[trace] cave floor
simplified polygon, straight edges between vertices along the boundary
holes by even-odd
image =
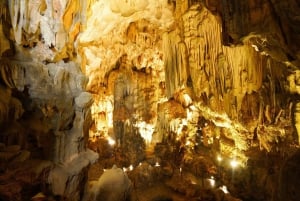
[[[175,192],[174,190],[167,186],[163,180],[159,181],[157,181],[153,183],[149,184],[145,184],[145,186],[140,187],[136,187],[133,183],[130,197],[130,201],[170,201],[168,200],[177,201],[182,201],[191,200],[182,194],[178,192]],[[102,172],[99,167],[99,164],[95,164],[93,168],[93,173],[95,173],[89,176],[93,178],[94,179],[100,176]],[[94,180],[89,180],[92,181]]]
[[[147,188],[134,188],[132,192],[131,199],[131,201],[166,201],[170,200],[175,201],[182,201],[191,200],[179,193],[175,192],[164,184],[163,182],[158,182]]]

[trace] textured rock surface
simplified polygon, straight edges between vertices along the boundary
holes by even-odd
[[[91,185],[93,186],[86,191],[88,192],[83,200],[86,201],[98,201],[102,200],[113,201],[125,201],[129,199],[131,191],[132,185],[132,184],[126,173],[124,173],[122,169],[115,166],[114,165],[111,169],[107,169],[101,176],[98,180],[98,181]]]
[[[5,190],[1,191],[1,199],[10,200],[19,200],[26,199],[41,191],[50,191],[53,196],[65,197],[70,200],[80,200],[82,196],[81,186],[86,182],[87,167],[98,158],[86,149],[89,128],[92,122],[90,108],[93,101],[90,93],[86,92],[87,78],[82,72],[78,63],[70,60],[69,56],[73,54],[75,38],[79,32],[79,18],[74,20],[72,15],[79,12],[81,8],[75,5],[80,1],[9,1],[11,2],[1,1],[1,20],[2,30],[1,55],[1,104],[0,111],[1,140],[7,148],[11,145],[18,144],[22,150],[15,152],[11,151],[3,152],[2,157],[1,169],[5,172],[10,168],[14,169],[18,165],[24,166],[34,159],[44,159],[54,164],[43,169],[45,175],[36,175],[36,180],[32,180],[33,184],[29,182],[16,182],[16,188],[20,190],[14,194],[19,197],[5,193]],[[65,168],[61,176],[62,181],[53,179],[57,174],[57,170],[76,162],[76,171],[72,168]],[[32,190],[27,192],[27,185],[31,186]],[[46,185],[52,186],[48,190],[42,186]],[[9,179],[3,181],[11,183]]]
[[[269,200],[274,196],[274,190],[279,186],[275,178],[280,175],[281,161],[299,148],[300,135],[299,104],[300,31],[299,26],[299,3],[295,0],[259,0],[233,1],[169,0],[146,1],[130,0],[50,0],[4,1],[0,2],[0,138],[1,146],[0,153],[1,169],[5,174],[10,167],[15,168],[16,164],[26,164],[33,159],[46,159],[51,165],[45,167],[49,180],[40,182],[50,186],[47,190],[35,185],[35,192],[27,192],[32,196],[41,191],[65,200],[81,200],[82,194],[81,185],[86,182],[88,168],[97,156],[92,154],[86,161],[83,157],[90,152],[86,148],[88,140],[107,139],[111,146],[115,143],[116,150],[110,151],[118,162],[118,153],[123,157],[122,166],[137,165],[141,160],[168,160],[168,167],[187,166],[194,175],[198,176],[198,166],[202,167],[201,173],[214,172],[212,167],[218,162],[211,159],[220,154],[228,159],[236,159],[252,173],[238,173],[235,181],[228,179],[228,166],[224,167],[226,175],[223,179],[234,193],[246,199]],[[6,186],[0,186],[1,200],[20,200],[26,190],[22,183],[13,183],[10,176]],[[250,188],[243,193],[237,188],[239,182]],[[263,191],[254,192],[254,179]],[[16,187],[14,192],[7,191],[11,184]],[[255,168],[252,163],[258,164],[263,161],[263,165]],[[274,163],[274,169],[270,170],[270,163]],[[79,166],[68,168],[74,163]],[[263,154],[270,156],[265,160]],[[281,160],[275,161],[277,155]]]
[[[298,185],[299,187],[299,181],[295,178],[299,178],[299,152],[298,150],[295,154],[286,161],[281,171],[280,180],[280,187],[279,185],[277,196],[278,196],[278,200],[287,200],[285,199],[292,200],[297,200],[299,197],[299,192],[297,189]]]

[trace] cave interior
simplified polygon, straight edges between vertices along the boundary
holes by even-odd
[[[300,43],[300,0],[66,0],[0,0],[0,201],[300,201],[300,150]]]

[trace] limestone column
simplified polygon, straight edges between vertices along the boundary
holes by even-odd
[[[300,101],[296,103],[294,109],[294,115],[293,113],[294,119],[294,124],[296,129],[298,141],[298,144],[300,144]]]

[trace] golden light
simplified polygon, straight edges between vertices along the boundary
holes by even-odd
[[[222,156],[218,155],[217,157],[217,161],[220,162],[223,160]]]
[[[192,143],[188,140],[185,145],[188,146]]]
[[[193,116],[193,111],[189,110],[191,109],[186,109],[187,117],[188,120],[191,120]]]
[[[224,185],[218,188],[220,189],[226,194],[230,193],[229,192],[226,186]]]
[[[234,159],[233,158],[230,162],[230,164],[232,168],[236,168],[239,164],[238,161],[237,161]]]
[[[198,183],[196,181],[192,180],[191,179],[191,184],[196,185]]]
[[[108,98],[107,96],[106,105],[107,121],[108,128],[112,128],[113,126],[113,96],[109,96]]]
[[[145,123],[147,122],[142,121],[141,122],[137,122],[135,125],[139,130],[139,132],[146,142],[146,144],[147,144],[151,143],[152,139],[152,135],[154,131],[154,125],[150,124]]]
[[[107,134],[109,129],[113,127],[113,96],[109,96],[105,97],[95,95],[94,97],[95,101],[91,107],[92,120],[93,119],[95,123],[95,130],[90,130],[89,136],[91,137],[96,136],[100,136],[102,132],[102,134],[106,135]]]
[[[206,107],[200,103],[198,104],[195,103],[195,107],[200,111],[202,112],[207,119],[211,119],[214,125],[218,127],[227,128],[236,142],[236,148],[239,150],[246,150],[248,146],[247,147],[247,143],[244,139],[244,136],[240,133],[247,132],[249,131],[241,124],[237,122],[231,120],[226,113],[219,113],[210,109],[211,108]],[[209,124],[205,124],[206,127]]]
[[[133,165],[130,165],[129,167],[129,171],[132,171],[133,169]]]
[[[208,179],[212,188],[213,187],[215,186],[215,180],[213,176],[212,175],[210,179]]]
[[[110,137],[107,138],[109,145],[114,146],[116,142],[115,141],[115,140]]]
[[[196,109],[195,105],[191,105],[190,107],[189,105],[190,110],[195,111],[197,111],[197,107]]]

